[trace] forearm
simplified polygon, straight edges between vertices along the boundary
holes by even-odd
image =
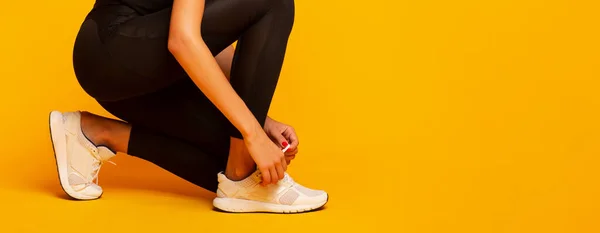
[[[229,83],[209,49],[201,37],[201,23],[203,15],[205,2],[204,0],[174,0],[171,16],[168,46],[169,50],[174,56],[192,80],[205,95],[225,116],[240,132],[244,138],[250,137],[259,134],[262,130],[260,125],[252,113],[248,108]]]
[[[182,35],[172,37],[169,42],[169,49],[193,81],[198,87],[208,98],[227,118],[240,132],[245,138],[250,137],[257,133],[262,128],[252,113],[245,104],[232,87],[208,48],[203,41],[200,36],[188,36]]]

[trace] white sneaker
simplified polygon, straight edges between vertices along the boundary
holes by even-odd
[[[73,198],[83,200],[98,199],[103,193],[102,187],[98,186],[98,175],[103,162],[115,156],[115,153],[105,146],[95,146],[83,133],[80,124],[81,120],[81,116],[80,112],[75,112],[61,113],[57,111],[53,111],[50,115],[50,131],[61,185],[64,191]]]
[[[286,173],[284,178],[276,184],[272,184],[265,187],[260,185],[262,179],[259,171],[257,171],[246,179],[239,181],[231,181],[222,173],[217,174],[219,183],[216,197],[213,202],[214,207],[227,212],[262,212],[285,213],[295,213],[304,212],[320,208],[326,204],[328,200],[328,194],[323,191],[309,189],[297,183]]]

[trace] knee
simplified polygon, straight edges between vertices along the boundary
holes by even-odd
[[[284,24],[290,28],[290,30],[293,25],[295,16],[295,4],[294,0],[268,0],[271,4],[272,9],[270,10],[276,12],[277,16],[277,20]]]
[[[270,1],[277,5],[278,5],[283,13],[287,15],[293,16],[294,15],[295,7],[295,0],[272,0]]]

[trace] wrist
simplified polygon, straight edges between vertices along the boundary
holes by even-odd
[[[245,140],[251,140],[258,137],[262,134],[264,134],[264,131],[258,122],[255,123],[242,128],[240,131],[242,135]]]

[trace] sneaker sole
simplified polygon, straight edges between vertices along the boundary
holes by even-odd
[[[68,168],[67,153],[65,135],[65,131],[63,121],[63,114],[57,111],[51,111],[49,118],[49,125],[54,154],[56,162],[59,179],[62,188],[65,193],[72,198],[79,200],[91,200],[99,198],[101,195],[97,197],[85,195],[73,190],[68,182]]]
[[[213,202],[213,206],[218,209],[226,212],[237,213],[299,213],[306,212],[318,209],[324,206],[328,201],[328,199],[321,203],[312,204],[308,205],[286,205],[267,203],[249,200],[239,199],[234,198],[216,197]]]

